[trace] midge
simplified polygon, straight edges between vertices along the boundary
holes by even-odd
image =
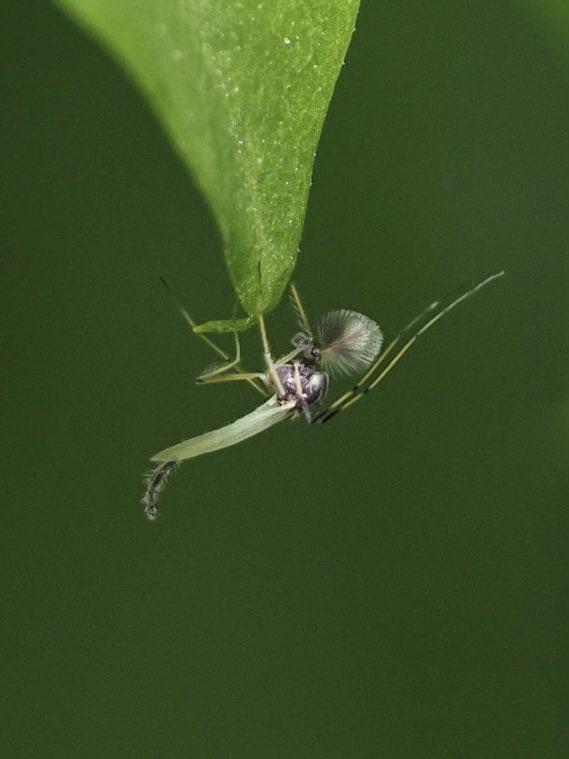
[[[458,295],[434,302],[403,328],[381,354],[383,335],[378,325],[370,318],[357,312],[345,309],[328,312],[312,330],[296,289],[291,285],[291,297],[300,330],[292,339],[292,351],[276,360],[272,355],[262,314],[258,315],[265,369],[260,372],[247,372],[241,367],[239,339],[235,332],[236,353],[233,360],[206,335],[198,334],[224,361],[223,365],[199,376],[196,381],[200,384],[233,381],[245,381],[268,399],[252,412],[223,427],[194,437],[156,453],[150,460],[159,464],[146,478],[144,495],[142,500],[147,517],[153,521],[157,516],[157,499],[171,473],[182,461],[237,444],[265,430],[286,418],[293,418],[302,415],[308,423],[324,423],[350,406],[379,384],[421,335],[457,305],[503,275],[501,271],[462,291]],[[324,404],[330,377],[364,372],[351,389],[330,403]],[[195,326],[189,314],[178,305],[190,328]]]

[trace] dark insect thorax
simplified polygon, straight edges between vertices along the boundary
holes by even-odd
[[[298,361],[277,365],[275,368],[284,392],[282,395],[277,389],[278,401],[283,402],[296,401],[296,408],[301,410],[312,404],[316,403],[324,397],[328,388],[328,377],[327,373],[315,369],[304,361]]]

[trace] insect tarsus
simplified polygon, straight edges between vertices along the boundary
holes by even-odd
[[[149,520],[154,521],[158,518],[157,502],[158,498],[170,475],[179,464],[179,461],[171,460],[163,463],[150,473],[145,480],[146,487],[142,501],[145,513]]]

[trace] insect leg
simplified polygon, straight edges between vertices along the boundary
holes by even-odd
[[[293,282],[290,285],[290,296],[292,305],[297,317],[298,324],[304,332],[310,335],[313,335],[307,315],[302,303],[297,289]]]
[[[258,381],[262,381],[265,376],[262,372],[230,372],[228,373],[220,373],[208,375],[200,375],[196,380],[196,384],[211,384],[234,381],[246,381],[252,383]],[[266,397],[269,394],[262,390],[262,394]],[[255,388],[260,390],[260,386],[253,384]]]
[[[172,460],[162,463],[148,475],[145,481],[145,492],[142,501],[145,513],[149,520],[153,521],[157,519],[158,515],[157,504],[158,497],[165,486],[170,475],[179,464],[179,461]]]
[[[392,341],[385,350],[353,387],[315,417],[313,421],[320,423],[324,423],[341,411],[349,407],[381,382],[407,352],[422,334],[432,327],[436,322],[458,305],[482,288],[505,273],[501,271],[485,279],[469,289],[465,290],[445,304],[444,301],[436,301],[409,323],[403,329]]]
[[[235,371],[241,374],[243,373],[240,361],[240,344],[237,331],[234,333],[235,341],[235,358],[232,360],[228,354],[204,333],[194,331],[196,323],[174,293],[165,279],[160,277],[162,283],[167,290],[175,305],[189,327],[193,335],[196,335],[226,363],[214,369],[213,371],[207,372],[197,378],[198,384],[207,382],[209,377],[222,374],[227,371]],[[262,385],[252,378],[247,378],[248,383],[258,392],[266,398],[268,394]]]
[[[159,278],[168,292],[175,306],[189,327],[193,334],[197,335],[206,345],[225,361],[229,361],[230,359],[229,355],[204,333],[194,333],[193,330],[196,325],[196,323],[174,293],[166,280],[162,277]]]
[[[265,388],[257,383],[263,377],[262,373],[251,373],[242,371],[240,361],[240,345],[239,336],[237,332],[234,333],[235,343],[235,358],[227,363],[199,375],[196,380],[196,384],[203,384],[235,380],[246,380],[251,386],[265,397],[269,395]]]
[[[272,358],[264,321],[263,313],[259,313],[258,319],[263,349],[263,353],[265,364],[267,368],[267,373],[271,383],[279,396],[284,398],[285,392],[282,383],[276,371],[275,365]]]

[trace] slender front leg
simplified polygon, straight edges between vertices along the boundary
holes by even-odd
[[[197,379],[200,381],[205,381],[210,378],[227,372],[239,366],[240,364],[240,343],[238,333],[234,332],[235,346],[235,356],[231,361],[228,356],[225,356],[226,360],[226,363],[214,368],[199,375]]]
[[[266,398],[268,394],[263,386],[258,385],[258,381],[263,379],[262,373],[254,373],[246,372],[241,369],[240,356],[240,343],[238,333],[234,332],[235,344],[235,356],[233,360],[209,371],[203,373],[198,376],[196,380],[196,384],[203,384],[235,380],[243,380],[248,382],[251,386]]]
[[[240,346],[238,333],[234,333],[236,346],[235,351],[235,357],[232,361],[230,356],[210,338],[206,334],[194,332],[195,322],[187,310],[181,303],[175,295],[166,280],[162,277],[160,277],[162,283],[168,292],[176,307],[189,327],[191,332],[199,338],[226,363],[212,371],[204,373],[197,378],[197,384],[205,384],[211,380],[209,378],[216,375],[220,375],[227,371],[234,371],[240,374],[246,374],[242,369],[240,361]],[[257,379],[243,376],[239,379],[244,379],[258,392],[266,398],[268,394],[260,383],[259,384]]]
[[[235,381],[247,381],[254,384],[256,381],[262,381],[266,378],[264,374],[260,372],[231,372],[209,375],[202,375],[196,379],[196,384],[211,384]],[[253,384],[256,389],[260,389],[259,385]],[[262,390],[263,395],[267,396],[269,394]]]
[[[285,391],[277,372],[272,358],[267,336],[263,315],[259,313],[258,318],[263,350],[263,355],[269,379],[276,391],[278,396],[281,398],[285,398]]]
[[[294,311],[296,312],[298,323],[302,330],[309,335],[313,335],[307,315],[302,303],[297,288],[292,282],[290,285],[290,291],[291,299]]]

